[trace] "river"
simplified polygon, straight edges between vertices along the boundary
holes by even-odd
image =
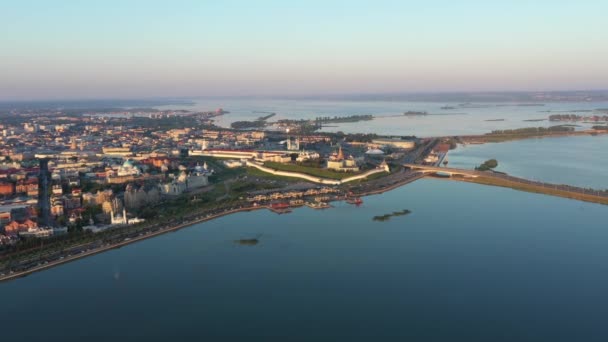
[[[180,109],[206,111],[221,107],[231,113],[215,118],[216,123],[221,126],[229,127],[231,122],[243,120],[254,120],[271,112],[277,113],[270,121],[285,119],[312,119],[323,116],[342,116],[370,114],[378,117],[371,121],[348,123],[333,123],[323,129],[330,132],[341,131],[348,133],[373,133],[391,135],[415,135],[420,137],[454,135],[483,134],[493,130],[500,130],[527,127],[552,126],[560,123],[545,121],[530,122],[525,120],[534,120],[547,119],[550,114],[570,114],[574,111],[592,111],[596,109],[608,108],[608,102],[550,102],[534,106],[522,106],[515,103],[500,103],[496,102],[468,104],[460,107],[458,103],[399,101],[342,101],[291,99],[269,99],[209,98],[192,100],[195,104],[191,106],[159,106],[158,109]],[[424,111],[433,115],[407,117],[402,115],[405,111]],[[580,115],[592,115],[592,112],[573,112]],[[579,123],[580,128],[589,128],[590,124]],[[455,108],[450,110],[440,109],[447,105]],[[605,115],[603,111],[595,113]]]
[[[608,207],[600,205],[494,187],[426,178],[382,195],[365,197],[360,208],[342,202],[327,210],[299,209],[285,216],[262,211],[235,214],[84,259],[0,285],[3,296],[0,318],[7,328],[2,333],[6,341],[27,340],[98,341],[119,340],[164,341],[176,340],[321,341],[490,341],[605,341],[608,337],[604,316],[608,313],[608,259],[606,219]],[[373,217],[408,208],[412,213],[382,222],[372,221]],[[234,242],[240,239],[249,239],[245,245]]]
[[[608,178],[605,173],[608,168],[608,160],[605,156],[608,150],[608,135],[600,135],[596,136],[557,137],[537,139],[530,139],[498,143],[489,143],[481,145],[461,145],[456,149],[449,152],[448,167],[471,169],[489,159],[497,159],[498,163],[496,170],[515,176],[552,183],[563,184],[600,189],[608,189]]]

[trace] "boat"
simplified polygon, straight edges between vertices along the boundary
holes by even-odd
[[[273,209],[286,209],[290,207],[289,203],[280,202],[278,203],[273,203],[269,206]]]
[[[357,206],[362,204],[363,202],[361,198],[359,197],[355,197],[357,198],[353,198],[349,199],[346,201],[347,203],[357,205]]]
[[[324,209],[329,208],[332,206],[325,202],[306,202],[305,205],[311,208],[316,209]]]

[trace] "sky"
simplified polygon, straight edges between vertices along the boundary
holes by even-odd
[[[0,0],[0,100],[271,95],[302,95],[400,92],[585,90],[608,89],[608,1],[604,0],[521,0],[499,1],[490,0],[348,1],[327,0],[275,1],[200,0],[196,1],[113,0],[67,1]]]

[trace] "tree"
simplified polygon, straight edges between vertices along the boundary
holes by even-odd
[[[498,163],[496,159],[491,159],[484,162],[484,163],[479,166],[475,168],[475,170],[480,171],[488,171],[488,170],[496,168],[498,165]]]

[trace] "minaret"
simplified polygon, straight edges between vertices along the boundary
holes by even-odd
[[[128,224],[126,209],[127,208],[123,208],[123,222],[125,225]]]

